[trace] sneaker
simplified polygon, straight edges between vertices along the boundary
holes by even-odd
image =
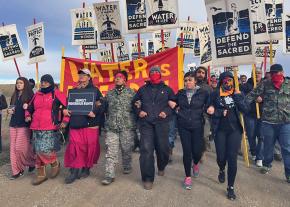
[[[227,198],[230,200],[235,200],[236,198],[235,192],[234,191],[234,187],[233,186],[229,186],[227,189]]]
[[[191,177],[186,177],[184,180],[184,188],[187,190],[191,190],[192,188],[192,181]]]
[[[225,171],[224,170],[220,170],[219,172],[218,179],[220,183],[225,183]]]
[[[256,162],[256,166],[260,168],[261,167],[263,167],[263,163],[262,160],[257,160]]]
[[[251,157],[252,161],[256,161],[256,155],[252,155]]]
[[[195,178],[199,177],[199,165],[197,164],[193,164],[193,175]]]
[[[282,161],[282,155],[280,154],[274,154],[274,160],[280,162]]]
[[[105,177],[103,181],[102,179],[102,184],[105,185],[110,185],[113,181],[114,183],[114,178],[109,177]]]
[[[143,186],[145,190],[151,190],[153,187],[153,182],[145,181],[147,182],[143,182]]]
[[[270,170],[270,168],[265,166],[263,166],[260,171],[262,175],[263,174],[268,174]]]
[[[22,172],[17,173],[19,174],[13,175],[8,179],[13,180],[14,180],[18,178],[23,176],[24,175],[24,171],[20,171]]]

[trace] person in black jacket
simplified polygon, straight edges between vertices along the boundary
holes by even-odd
[[[29,103],[32,98],[34,94],[28,80],[23,77],[19,77],[16,81],[15,89],[11,99],[10,105],[8,109],[8,114],[10,114],[11,118],[9,126],[10,136],[10,158],[12,171],[12,175],[10,178],[10,180],[18,179],[17,178],[22,176],[26,167],[29,166],[29,172],[32,172],[34,169],[35,161],[34,157],[33,148],[30,142],[31,132],[29,128],[29,123],[25,122],[25,111],[23,107],[24,103]]]
[[[78,72],[79,76],[79,82],[77,87],[81,93],[83,89],[91,89],[95,94],[95,102],[96,106],[94,110],[87,115],[77,115],[72,112],[65,109],[63,112],[65,116],[70,116],[69,127],[70,127],[69,132],[69,143],[67,146],[64,158],[64,163],[65,167],[70,168],[70,174],[65,180],[65,184],[71,184],[77,179],[81,177],[85,178],[90,175],[90,168],[92,168],[94,164],[96,164],[98,160],[100,155],[99,132],[100,121],[102,114],[104,111],[104,104],[101,103],[102,94],[100,93],[99,89],[94,86],[92,81],[91,76],[90,70],[86,69],[82,69]]]
[[[184,77],[185,88],[178,91],[176,97],[177,109],[176,107],[177,119],[177,123],[181,141],[183,150],[183,162],[186,176],[184,182],[184,188],[188,190],[192,189],[191,170],[193,161],[194,165],[194,169],[198,164],[202,156],[204,149],[204,142],[203,133],[205,120],[203,114],[205,110],[208,105],[209,97],[209,93],[204,89],[196,85],[196,81],[195,76],[193,72],[187,72]],[[194,176],[197,177],[198,175],[198,171],[194,171]]]
[[[2,151],[2,135],[1,131],[2,119],[2,110],[3,110],[7,108],[7,104],[5,96],[1,93],[3,92],[0,92],[0,154]]]
[[[154,164],[154,149],[156,150],[158,171],[158,176],[163,176],[165,168],[168,163],[169,155],[169,143],[168,139],[169,123],[172,114],[172,110],[168,105],[169,100],[174,100],[174,93],[171,88],[164,84],[164,83],[161,79],[161,70],[159,66],[155,66],[150,69],[149,75],[150,79],[143,87],[141,87],[138,91],[133,99],[132,103],[136,113],[139,117],[141,138],[140,143],[140,164],[142,180],[146,190],[152,189],[155,171]],[[140,107],[135,104],[139,101],[141,103]]]
[[[228,163],[228,182],[227,195],[228,199],[233,200],[236,198],[234,190],[234,184],[237,171],[237,160],[238,152],[240,148],[243,130],[239,117],[240,112],[248,113],[248,105],[246,104],[244,95],[239,91],[235,91],[234,79],[231,72],[225,72],[220,75],[219,86],[219,90],[214,91],[211,95],[210,100],[211,101],[210,106],[208,109],[209,114],[213,115],[212,119],[214,138],[216,148],[217,158],[217,163],[219,167],[219,172],[218,179],[220,183],[225,183],[225,167]]]

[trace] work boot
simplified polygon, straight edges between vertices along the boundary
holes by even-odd
[[[34,185],[39,185],[44,182],[48,179],[46,173],[46,167],[44,166],[42,166],[36,169],[36,175],[32,183]]]
[[[80,177],[83,178],[87,178],[90,174],[90,168],[87,168],[83,167],[81,173]]]
[[[220,183],[225,183],[225,171],[224,170],[220,170],[219,172],[218,179]]]
[[[105,185],[109,185],[114,182],[115,179],[110,177],[106,177],[102,180],[102,184]]]
[[[143,182],[144,189],[147,190],[151,190],[153,187],[153,182],[145,181],[147,182]]]
[[[55,162],[51,164],[51,173],[50,178],[54,178],[57,177],[58,173],[59,175],[60,169],[60,163],[57,159]]]
[[[79,174],[79,169],[73,168],[71,168],[70,173],[70,175],[69,176],[65,178],[65,182],[66,184],[70,184],[74,182],[76,179],[80,179]]]

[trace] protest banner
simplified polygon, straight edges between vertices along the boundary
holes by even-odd
[[[127,44],[124,43],[126,42],[121,42],[117,43],[114,43],[115,58],[116,56],[118,62],[127,61],[130,59],[129,56],[129,54]]]
[[[283,37],[284,35],[283,41],[284,39],[283,46],[283,52],[286,54],[290,54],[290,13],[286,15],[285,13],[284,18],[283,25],[284,23],[283,30],[284,28],[283,33]]]
[[[194,53],[195,43],[194,45],[195,39],[195,32],[197,24],[196,22],[190,21],[182,21],[184,22],[180,22],[180,28],[177,29],[177,45],[180,46],[182,41],[183,44],[182,45],[184,49],[184,53]],[[182,38],[181,36],[182,34]]]
[[[197,27],[199,37],[200,51],[200,64],[205,67],[207,67],[211,65],[212,63],[212,50],[210,33],[209,24],[207,23],[203,23],[205,24],[199,24]]]
[[[265,0],[266,17],[267,19],[268,32],[271,40],[282,40],[283,36],[283,25],[282,21],[283,13],[283,0]]]
[[[136,59],[145,57],[145,42],[144,40],[140,40],[140,48],[138,45],[138,41],[134,40],[133,41],[129,41],[129,52],[131,59],[132,60],[136,60]]]
[[[145,0],[126,0],[125,6],[125,21],[126,33],[139,33],[148,32],[146,31],[147,25],[146,7],[146,3]]]

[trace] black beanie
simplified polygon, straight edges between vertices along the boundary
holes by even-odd
[[[52,76],[48,74],[46,74],[41,77],[41,82],[45,82],[43,81],[50,83],[53,87],[54,85],[54,81]]]
[[[271,66],[270,69],[270,73],[275,73],[283,71],[283,69],[282,65],[278,64],[275,64]]]

